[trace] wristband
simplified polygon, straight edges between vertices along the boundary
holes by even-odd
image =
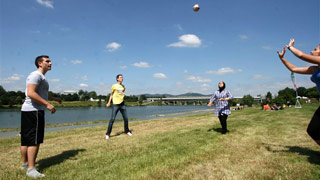
[[[288,46],[288,48],[291,52],[291,46]]]

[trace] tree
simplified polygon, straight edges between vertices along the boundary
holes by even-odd
[[[125,101],[130,102],[137,102],[138,101],[138,97],[134,95],[129,95],[131,96],[125,96],[124,100],[125,98]]]
[[[304,87],[299,87],[298,89],[297,87],[298,96],[304,97],[302,96],[308,96],[306,95],[307,89]]]
[[[21,96],[17,96],[15,102],[17,104],[22,104],[23,102],[23,98]]]
[[[142,105],[143,101],[147,99],[148,98],[144,95],[140,95],[139,100],[139,105]]]
[[[310,98],[317,98],[318,99],[319,98],[319,94],[317,88],[318,87],[314,87],[312,88],[308,88],[306,91],[306,96]]]
[[[272,96],[271,92],[267,92],[266,98],[268,102],[269,100],[269,102],[272,101]]]
[[[8,104],[8,98],[6,94],[7,94],[6,90],[0,85],[0,105],[4,105]]]
[[[97,93],[94,91],[90,91],[88,94],[89,98],[91,98],[96,99],[97,97]]]
[[[82,89],[78,91],[78,93],[80,100],[82,100],[84,95],[84,91]]]
[[[287,87],[287,88],[278,91],[278,95],[277,99],[278,99],[277,103],[279,103],[279,101],[283,102],[283,101],[285,102],[290,101],[290,105],[291,104],[296,102],[296,94],[295,90]]]
[[[0,84],[0,96],[6,93],[6,91]]]
[[[254,102],[254,98],[249,94],[248,95],[244,95],[242,99],[242,104],[247,105],[251,107],[252,106]]]

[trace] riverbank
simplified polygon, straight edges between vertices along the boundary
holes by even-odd
[[[55,101],[48,101],[56,107],[61,108],[66,107],[64,108],[77,107],[105,107],[106,103],[107,102],[99,102],[101,103],[94,101],[64,101],[60,104]],[[126,102],[126,106],[157,106],[160,104],[157,102],[144,102],[141,104],[140,104],[137,102]],[[11,106],[7,105],[0,105],[0,109],[10,109],[14,108],[17,109],[21,109],[21,106],[23,105],[15,105]]]
[[[133,134],[132,138],[123,133],[123,123],[115,124],[109,141],[104,140],[105,126],[101,126],[48,133],[45,136],[45,142],[41,146],[38,157],[38,169],[46,175],[46,179],[101,179],[250,179],[302,179],[315,180],[320,179],[320,148],[307,134],[305,129],[318,105],[304,105],[302,109],[288,108],[282,111],[262,111],[258,108],[247,108],[241,111],[233,111],[228,120],[229,134],[221,135],[221,130],[218,118],[211,113],[129,123]],[[0,157],[5,163],[0,164],[0,176],[5,179],[25,179],[25,172],[19,170],[20,163],[20,156],[19,152],[20,141],[18,137],[0,139]]]

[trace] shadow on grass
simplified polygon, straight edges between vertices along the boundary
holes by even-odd
[[[208,132],[213,131],[223,134],[222,132],[222,128],[212,128],[207,130]],[[229,133],[229,130],[227,130],[226,133]],[[224,134],[225,134],[225,133],[224,132]]]
[[[110,135],[110,137],[114,137],[119,136],[123,134],[126,134],[125,131],[120,131],[115,134],[113,135]],[[133,131],[131,128],[130,132],[132,133]]]
[[[216,131],[217,132],[222,133],[222,128],[210,128],[212,129],[208,129],[208,132],[212,131]]]
[[[71,150],[65,151],[60,154],[44,159],[42,159],[39,161],[38,162],[39,166],[39,170],[41,171],[51,166],[53,166],[62,163],[67,160],[72,158],[75,159],[74,157],[80,152],[87,151],[84,149],[78,149],[76,150]]]
[[[313,164],[320,165],[320,152],[312,150],[312,149],[304,147],[294,146],[286,146],[280,145],[264,144],[266,148],[268,151],[276,153],[281,152],[299,153],[299,155],[308,156],[308,161]],[[284,150],[272,150],[272,146],[279,146],[277,147],[287,148]]]

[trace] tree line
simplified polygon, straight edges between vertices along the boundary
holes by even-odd
[[[109,100],[110,94],[106,95],[99,95],[94,91],[90,91],[80,90],[76,93],[70,94],[56,93],[49,91],[49,97],[58,97],[62,99],[62,101],[88,101],[92,98],[93,99],[98,99],[100,103],[103,100],[107,102]],[[293,89],[288,87],[282,90],[279,90],[277,96],[273,96],[270,92],[267,92],[266,98],[262,98],[264,103],[268,102],[272,104],[274,103],[278,105],[287,104],[288,101],[291,104],[295,104],[296,100],[296,91]],[[11,106],[16,105],[21,105],[24,101],[25,97],[25,93],[21,91],[6,91],[0,84],[0,105],[7,105]],[[318,100],[319,98],[317,87],[307,88],[303,87],[299,87],[297,90],[299,96]],[[231,101],[231,105],[234,106],[237,104],[252,106],[253,104],[257,104],[259,102],[255,102],[253,97],[249,93],[248,95],[244,95],[242,99],[235,99]],[[133,95],[125,96],[125,102],[137,102],[141,105],[143,101],[147,99],[146,95],[137,96]]]
[[[251,106],[255,104],[261,104],[259,103],[265,104],[267,103],[280,105],[287,104],[294,105],[296,102],[297,95],[295,90],[287,87],[287,88],[278,91],[278,94],[274,97],[271,92],[267,92],[266,98],[262,98],[262,102],[260,102],[254,101],[254,98],[250,95],[244,95],[242,99],[235,100],[234,98],[231,102],[231,105],[234,106],[237,104],[246,105]],[[309,88],[301,87],[297,88],[297,90],[298,96],[302,97],[306,97],[313,100],[314,101],[318,102],[319,98],[319,94],[316,85],[315,87]]]
[[[62,93],[55,93],[51,91],[48,92],[48,96],[51,97],[57,97],[62,99],[62,101],[89,101],[92,97],[92,99],[96,99],[100,102],[103,100],[107,102],[109,100],[110,94],[106,95],[99,95],[94,91],[90,91],[80,90],[76,93],[70,93],[66,94]],[[0,105],[8,105],[11,107],[15,105],[19,105],[23,104],[25,97],[25,92],[19,91],[6,91],[0,84]],[[144,95],[140,95],[142,96],[138,97],[134,95],[129,95],[131,96],[125,96],[125,101],[128,102],[139,102],[139,104],[143,104],[141,103],[148,98]]]

